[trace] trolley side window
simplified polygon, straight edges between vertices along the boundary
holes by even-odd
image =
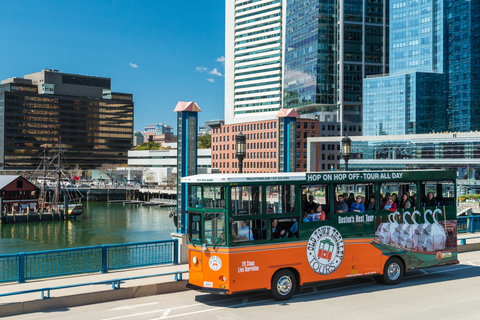
[[[189,186],[188,197],[188,207],[193,208],[201,208],[202,206],[202,193],[201,186]]]
[[[225,221],[225,213],[214,212],[216,213],[205,213],[204,219],[205,223],[205,244],[210,245],[226,245],[226,239],[225,232],[226,234]]]
[[[255,220],[239,220],[231,222],[230,228],[231,232],[231,238],[233,242],[242,242],[249,241],[266,240],[266,225],[264,219],[257,219]]]
[[[188,234],[190,242],[197,243],[201,243],[202,241],[202,213],[196,212],[189,212]]]
[[[271,185],[266,187],[266,194],[267,214],[277,214],[290,213],[295,212],[295,185]]]
[[[417,201],[420,201],[423,207],[449,206],[453,206],[455,202],[454,194],[454,181],[447,180],[445,181],[421,181],[420,188],[419,197],[417,197]]]
[[[370,201],[370,196],[375,194],[374,184],[339,184],[335,186],[335,190],[337,195],[337,201],[336,205],[335,212],[341,212],[345,213],[344,209],[344,205],[340,204],[338,197],[342,196],[344,202],[348,208],[348,212],[358,212],[363,213],[364,211],[375,210],[375,206],[373,204],[369,210],[368,206]]]
[[[298,218],[276,218],[271,220],[271,239],[299,238]]]
[[[262,186],[235,186],[231,188],[231,212],[233,216],[244,215],[258,215],[262,214]]]
[[[203,189],[204,204],[204,208],[213,209],[225,209],[226,205],[225,198],[225,187],[219,186],[204,186]]]
[[[330,220],[329,186],[330,185],[324,184],[318,184],[314,185],[306,185],[302,186],[301,193],[301,201],[302,221],[305,222],[315,221]]]

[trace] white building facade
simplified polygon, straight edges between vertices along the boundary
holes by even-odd
[[[282,96],[282,68],[283,22],[284,0],[262,0],[258,1],[244,0],[226,0],[226,31],[225,38],[226,44],[225,53],[226,57],[225,72],[225,124],[239,123],[274,119],[281,106]]]
[[[164,147],[171,147],[171,149],[157,150],[130,150],[128,153],[128,168],[119,168],[119,169],[128,171],[125,174],[127,183],[133,184],[136,182],[146,184],[166,184],[171,182],[172,174],[176,175],[177,171],[177,154],[176,143],[165,143]],[[211,168],[211,149],[198,149],[198,173],[209,173]],[[137,178],[140,173],[142,177],[141,180]]]

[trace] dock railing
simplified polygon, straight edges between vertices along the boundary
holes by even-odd
[[[0,282],[15,282],[22,283],[28,280],[98,272],[106,273],[111,270],[125,269],[157,265],[178,263],[178,239],[167,240],[96,246],[25,253],[0,255]]]
[[[480,231],[480,215],[468,215],[470,216],[465,216],[457,217],[457,232],[460,233],[472,233]]]

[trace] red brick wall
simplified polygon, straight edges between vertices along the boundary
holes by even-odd
[[[241,131],[246,137],[247,149],[246,147],[247,156],[244,160],[243,165],[243,173],[257,173],[278,172],[279,145],[278,144],[279,138],[278,134],[279,126],[279,122],[276,118],[275,120],[253,122],[238,124],[226,125],[219,127],[213,129],[211,133],[212,141],[212,168],[218,169],[220,173],[238,173],[238,161],[235,157],[235,136]],[[297,144],[296,148],[297,156],[297,172],[305,172],[307,159],[303,156],[307,151],[304,144],[312,134],[317,137],[319,136],[319,122],[316,120],[304,119],[297,119]]]

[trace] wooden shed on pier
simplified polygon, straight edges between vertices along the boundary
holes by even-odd
[[[0,194],[3,199],[4,208],[1,209],[10,213],[13,209],[17,213],[28,208],[32,211],[36,208],[38,204],[39,188],[21,176],[19,175],[0,175]]]

